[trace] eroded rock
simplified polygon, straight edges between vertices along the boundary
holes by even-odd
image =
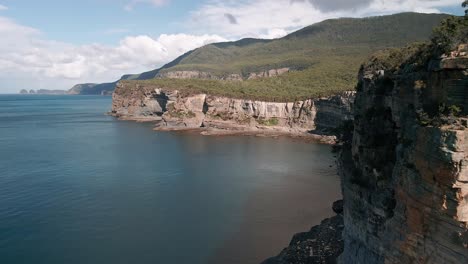
[[[352,142],[345,144],[339,159],[339,163],[344,199],[344,251],[340,259],[341,263],[468,263],[468,130],[460,124],[466,119],[468,110],[467,57],[460,52],[453,56],[429,63],[438,67],[420,67],[414,63],[415,57],[408,57],[406,62],[396,68],[379,68],[375,65],[386,65],[377,61],[361,69],[359,85],[355,103],[355,127]],[[449,108],[457,112],[457,116],[444,113]]]
[[[347,92],[330,97],[291,102],[268,102],[252,100],[230,98],[203,94],[184,94],[176,90],[167,90],[149,86],[135,87],[127,87],[119,82],[113,96],[112,114],[123,119],[148,120],[153,119],[158,122],[158,127],[176,129],[201,128],[199,127],[218,129],[256,131],[278,131],[286,133],[305,133],[312,131],[330,132],[344,121],[352,118],[351,110],[354,92]]]

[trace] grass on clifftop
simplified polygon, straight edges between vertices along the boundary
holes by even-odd
[[[347,57],[335,57],[332,59],[324,60],[305,70],[292,72],[277,77],[240,81],[228,81],[193,79],[157,79],[133,81],[120,81],[125,84],[124,88],[115,90],[118,94],[123,94],[131,91],[131,87],[143,86],[149,88],[161,88],[173,90],[178,90],[183,93],[188,94],[204,93],[214,95],[236,98],[280,102],[300,100],[332,95],[344,91],[353,90],[356,84],[357,76],[356,70],[365,58]]]

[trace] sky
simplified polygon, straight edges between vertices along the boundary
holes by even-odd
[[[158,68],[186,52],[209,43],[235,40],[246,37],[265,38],[278,38],[304,27],[330,18],[375,16],[410,11],[428,13],[448,13],[462,15],[461,0],[250,0],[228,0],[224,1],[216,0],[82,0],[78,1],[66,0],[0,0],[0,33],[2,37],[0,44],[0,93],[16,93],[21,89],[68,89],[79,83],[94,83],[111,82],[120,78],[123,74],[138,73]]]

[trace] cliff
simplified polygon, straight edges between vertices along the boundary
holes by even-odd
[[[272,69],[266,70],[259,72],[252,72],[245,75],[235,73],[231,74],[217,75],[209,72],[190,70],[192,71],[164,71],[157,74],[156,78],[182,79],[205,79],[220,80],[237,81],[250,80],[254,79],[276,77],[282,75],[289,72],[291,68],[278,68],[276,69]]]
[[[290,133],[304,133],[312,131],[323,132],[330,132],[344,121],[352,118],[351,110],[354,92],[346,92],[336,96],[290,102],[270,102],[231,98],[200,93],[189,93],[183,90],[171,89],[163,89],[150,85],[143,86],[129,82],[119,82],[113,95],[112,114],[123,119],[143,121],[154,121],[159,129],[167,129],[178,130],[199,128],[228,130],[229,131],[258,131]]]
[[[339,163],[344,201],[344,251],[340,258],[341,263],[468,263],[468,62],[468,45],[460,45],[458,50],[445,57],[434,59],[428,46],[410,48],[377,56],[361,68],[354,110],[354,132],[340,154]]]

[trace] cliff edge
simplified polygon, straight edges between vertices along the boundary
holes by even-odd
[[[243,99],[239,99],[213,95],[197,92],[193,93],[182,89],[168,89],[149,84],[143,85],[132,82],[119,82],[113,96],[112,110],[111,114],[124,120],[147,121],[155,122],[157,130],[177,130],[204,129],[203,134],[217,133],[256,133],[307,134],[313,132],[320,134],[330,134],[344,121],[352,118],[352,103],[354,99],[354,92],[346,92],[333,96],[289,102],[271,102]]]
[[[296,235],[289,246],[279,255],[263,263],[287,263],[371,263],[468,263],[468,16],[448,18],[434,32],[431,42],[411,45],[401,49],[390,49],[378,52],[360,68],[353,110],[353,121],[346,122],[342,129],[340,142],[335,148],[339,153],[337,161],[342,184],[343,202],[342,220],[344,225],[341,236],[335,238],[336,243],[321,243],[323,251],[304,251]],[[328,227],[340,231],[326,221],[310,230],[321,230]],[[309,242],[316,241],[318,236],[314,235]]]
[[[431,48],[424,45],[379,54],[360,69],[354,113],[354,132],[351,140],[344,145],[339,160],[344,200],[344,251],[340,258],[341,263],[468,263],[468,45],[462,43],[455,51],[439,58],[433,58]]]

